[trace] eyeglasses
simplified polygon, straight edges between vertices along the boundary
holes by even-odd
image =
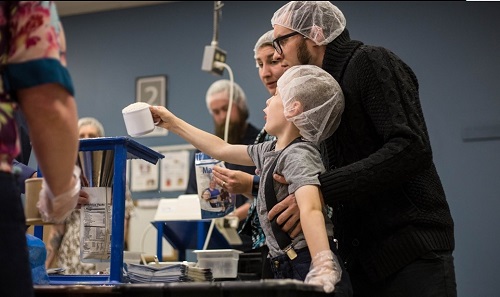
[[[283,41],[293,36],[300,34],[299,32],[294,31],[294,32],[278,37],[274,39],[272,43],[273,47],[279,55],[282,55],[283,53],[282,44],[283,46]]]

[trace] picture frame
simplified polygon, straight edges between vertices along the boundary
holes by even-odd
[[[167,107],[167,83],[168,79],[166,75],[155,75],[153,76],[145,76],[136,78],[136,102],[144,102],[156,106],[162,106]],[[147,134],[139,137],[163,136],[168,134],[168,130],[159,127],[155,127],[155,130]]]

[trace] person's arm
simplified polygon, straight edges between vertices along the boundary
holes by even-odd
[[[310,270],[306,277],[305,282],[311,284],[321,285],[326,292],[333,292],[335,284],[339,282],[341,278],[341,269],[337,258],[333,253],[330,248],[327,235],[320,196],[321,195],[319,187],[314,185],[306,185],[297,189],[295,193],[296,198],[300,211],[300,219],[302,223],[302,228],[312,260]]]
[[[432,166],[432,153],[418,94],[418,81],[412,70],[390,52],[381,48],[371,47],[370,49],[356,54],[347,67],[344,76],[357,78],[350,97],[345,99],[352,102],[350,111],[344,111],[342,121],[345,125],[365,127],[359,131],[349,132],[342,130],[342,122],[333,136],[325,141],[330,160],[345,160],[346,166],[328,166],[329,170],[320,176],[321,188],[327,204],[332,205],[336,201],[365,196],[393,188]],[[350,153],[366,157],[349,161]],[[340,150],[345,152],[345,157],[334,156],[339,152],[338,146],[344,146]],[[335,136],[337,145],[332,141]],[[353,147],[356,151],[352,152]]]
[[[247,200],[247,202],[243,204],[234,210],[230,215],[234,216],[238,218],[238,221],[242,221],[247,218],[249,209],[251,204]]]
[[[25,181],[30,178],[37,177],[37,171],[34,169],[24,164],[19,162],[15,159],[13,161],[13,166],[15,171],[19,171],[17,179],[20,188],[22,193],[25,193]]]
[[[73,186],[75,182],[73,179],[73,171],[77,157],[79,141],[78,139],[77,118],[77,111],[76,104],[73,97],[60,84],[50,83],[23,89],[17,92],[21,107],[28,123],[30,130],[30,137],[42,174],[54,196],[57,196],[70,190]]]
[[[320,191],[318,186],[312,185],[306,185],[299,188],[295,191],[295,195],[298,206],[299,207],[300,219],[302,225],[302,229],[310,252],[312,257],[321,251],[330,249],[325,224],[320,197]]]
[[[253,183],[253,176],[245,172],[238,170],[233,170],[225,168],[218,166],[214,166],[212,172],[215,177],[218,184],[222,184],[222,182],[225,182],[224,186],[230,193],[237,194],[241,194],[248,198],[253,199],[252,191]]]
[[[254,165],[247,151],[247,145],[233,145],[229,144],[220,138],[214,135],[193,126],[184,121],[173,114],[163,106],[151,106],[150,110],[153,116],[153,119],[157,126],[164,128],[178,135],[203,152],[204,152],[216,159],[229,162],[234,164],[247,165]]]
[[[29,34],[31,42],[29,46],[12,46],[3,73],[5,90],[11,94],[13,99],[18,101],[27,123],[30,131],[30,137],[38,163],[44,177],[39,203],[46,203],[48,211],[41,211],[43,220],[61,221],[77,204],[79,186],[79,172],[75,165],[78,148],[77,115],[76,105],[73,95],[73,88],[71,78],[65,66],[65,37],[53,2],[12,2],[11,5],[18,5],[18,9],[10,9],[9,24],[11,31],[9,45],[21,45],[18,39]],[[31,24],[32,18],[40,21]],[[42,198],[46,194],[50,199]]]
[[[41,172],[44,178],[37,206],[44,221],[56,223],[61,223],[72,211],[77,206],[80,187],[80,170],[75,164],[78,151],[78,142],[76,105],[72,96],[59,84],[50,83],[24,89],[18,91],[18,96],[30,129],[30,136]]]
[[[50,229],[46,246],[47,254],[45,265],[47,269],[48,268],[56,267],[57,263],[56,262],[57,254],[63,238],[65,231],[65,223],[60,224],[54,224],[48,229]]]

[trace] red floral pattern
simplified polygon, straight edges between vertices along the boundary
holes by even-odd
[[[55,4],[51,1],[0,1],[0,61],[3,69],[6,65],[27,62],[49,58],[59,60],[62,65],[66,65],[65,56],[66,45],[63,31],[55,8]],[[20,150],[14,113],[18,107],[5,90],[2,79],[0,83],[0,158],[9,162],[19,154]],[[2,77],[6,74],[2,72]]]

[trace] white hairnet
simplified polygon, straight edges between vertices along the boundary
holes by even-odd
[[[226,79],[222,79],[214,82],[208,89],[206,95],[206,100],[207,108],[211,114],[210,106],[210,102],[211,103],[213,99],[212,95],[224,92],[227,92],[228,100],[229,100],[231,81]],[[240,86],[235,82],[234,83],[233,104],[237,106],[243,114],[248,114],[248,109],[246,101],[246,96],[244,92]]]
[[[321,68],[314,65],[299,65],[288,68],[277,82],[277,88],[283,102],[285,118],[295,124],[304,139],[317,144],[331,136],[337,128],[340,122],[342,113],[344,109],[344,96],[340,86],[332,76]],[[293,103],[297,101],[300,102],[300,107]],[[297,108],[299,113],[293,116]]]
[[[274,46],[272,45],[274,37],[273,36],[273,30],[269,30],[260,37],[257,41],[254,48],[254,59],[257,59],[257,52],[261,47],[266,46],[272,46],[270,47]]]
[[[290,29],[297,32],[313,41],[318,45],[327,45],[343,32],[346,25],[345,17],[341,11],[329,1],[291,1],[283,6],[275,12],[271,20],[272,26],[279,25]]]

